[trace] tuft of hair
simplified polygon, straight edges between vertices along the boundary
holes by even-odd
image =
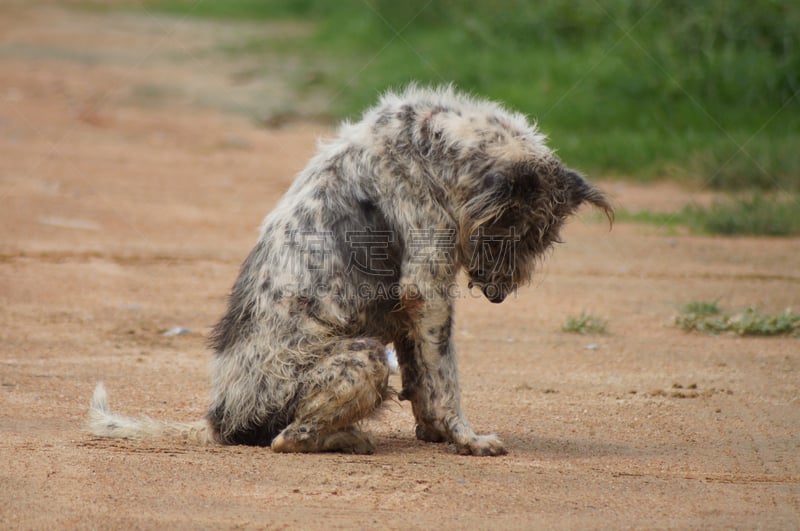
[[[91,434],[101,437],[131,439],[148,439],[175,438],[202,444],[211,444],[216,442],[211,429],[206,420],[187,423],[156,421],[147,417],[133,418],[112,413],[109,406],[108,396],[103,384],[98,382],[90,403],[88,423],[88,429]]]

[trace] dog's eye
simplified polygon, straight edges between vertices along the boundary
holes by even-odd
[[[503,174],[495,172],[491,172],[484,175],[483,182],[484,188],[488,190],[492,189],[496,189],[500,187],[506,180]]]

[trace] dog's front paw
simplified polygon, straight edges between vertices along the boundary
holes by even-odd
[[[477,435],[470,438],[467,442],[458,444],[458,452],[464,455],[487,456],[494,456],[505,455],[507,452],[503,443],[495,434],[488,435]]]

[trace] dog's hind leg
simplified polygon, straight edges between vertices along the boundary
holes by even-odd
[[[333,451],[363,454],[372,453],[374,448],[370,436],[355,429],[354,424],[372,414],[388,396],[388,379],[389,371],[383,344],[377,340],[364,338],[341,340],[305,375],[302,392],[293,421],[272,441],[271,448],[277,452],[316,452]]]

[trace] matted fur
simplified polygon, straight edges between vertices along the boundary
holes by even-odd
[[[492,302],[501,302],[521,283],[528,281],[536,264],[557,239],[564,219],[586,202],[613,216],[606,196],[564,165],[546,145],[544,136],[520,114],[508,111],[499,104],[466,96],[449,87],[430,89],[412,86],[399,93],[388,93],[356,123],[343,123],[335,139],[324,144],[263,223],[257,244],[244,262],[230,296],[228,309],[210,338],[215,352],[211,373],[211,403],[205,422],[214,441],[227,444],[271,445],[275,451],[372,451],[372,440],[353,426],[374,412],[389,394],[385,344],[395,343],[402,376],[401,399],[411,401],[416,423],[416,436],[424,441],[452,441],[460,452],[479,455],[502,455],[505,447],[495,435],[476,435],[461,410],[452,327],[459,270]],[[92,432],[104,436],[139,437],[166,435],[171,424],[126,419],[112,415],[100,390],[92,406]],[[171,433],[190,433],[197,425],[181,425]]]

